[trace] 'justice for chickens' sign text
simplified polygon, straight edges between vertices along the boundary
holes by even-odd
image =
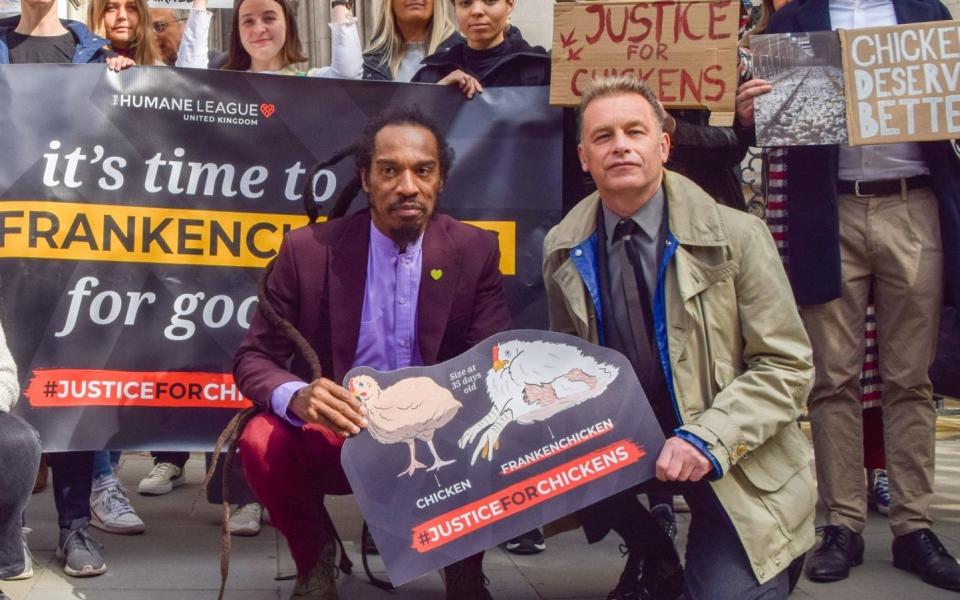
[[[685,0],[681,1],[588,3],[582,2],[560,2],[555,5],[552,64],[551,105],[575,105],[593,78],[611,75],[632,75],[646,82],[666,107],[705,107],[712,111],[711,124],[732,124],[737,83],[737,36],[740,3],[732,1]]]

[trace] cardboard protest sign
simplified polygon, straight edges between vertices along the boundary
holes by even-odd
[[[148,0],[148,7],[153,8],[186,9],[191,9],[195,6],[193,0]],[[233,0],[207,0],[207,9],[233,9]]]
[[[756,138],[758,146],[780,146],[834,144],[845,143],[847,138],[841,50],[836,31],[751,36],[754,76],[768,81],[772,88],[771,92],[757,97],[755,103]]]
[[[399,585],[575,511],[653,477],[656,459],[665,439],[629,361],[619,353],[564,334],[519,329],[494,335],[464,354],[442,364],[383,373],[363,367],[350,370],[342,383],[366,408],[369,428],[344,443],[342,465],[394,585]]]
[[[909,141],[945,140],[960,137],[960,21],[941,21],[937,22],[839,31],[843,49],[844,75],[848,92],[846,98],[849,140],[851,145],[890,143]]]
[[[558,2],[554,8],[554,31],[550,102],[554,105],[574,106],[593,78],[620,74],[633,75],[645,81],[666,107],[711,109],[711,125],[732,125],[737,84],[737,57],[739,2],[731,1],[684,0],[648,2]]]

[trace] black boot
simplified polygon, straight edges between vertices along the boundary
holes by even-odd
[[[863,561],[864,543],[861,535],[845,527],[828,525],[824,530],[822,541],[809,557],[806,567],[807,578],[815,582],[830,582],[837,581],[847,578],[851,567],[860,565]]]
[[[445,585],[445,600],[492,600],[492,596],[486,586],[487,580],[482,570],[482,564],[483,552],[466,558],[443,568],[443,578]]]
[[[626,546],[621,545],[621,549],[622,555],[626,557],[626,563],[616,586],[607,596],[607,600],[651,600],[650,596],[642,586],[641,580],[642,570],[642,559],[639,552],[630,552]]]
[[[934,586],[953,591],[960,591],[960,566],[930,529],[921,529],[895,538],[892,545],[893,563],[895,567],[918,574],[924,582]]]

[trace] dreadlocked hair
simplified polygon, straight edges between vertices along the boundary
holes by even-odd
[[[454,154],[436,124],[416,107],[402,107],[385,111],[367,123],[359,140],[337,152],[328,159],[313,166],[307,174],[302,193],[304,211],[311,225],[320,217],[320,209],[315,197],[314,180],[319,172],[340,162],[348,156],[353,156],[356,167],[355,175],[339,193],[328,215],[329,220],[343,217],[362,188],[364,174],[369,172],[372,165],[376,135],[384,128],[393,125],[408,125],[421,127],[430,131],[436,141],[441,179],[445,180],[453,161]],[[226,426],[215,444],[212,460],[200,492],[194,502],[194,507],[214,476],[223,447],[228,448],[222,462],[222,496],[223,512],[220,566],[221,582],[218,599],[222,600],[229,571],[229,561],[231,549],[231,538],[228,528],[230,513],[229,493],[231,468],[237,452],[237,443],[250,420],[260,412],[260,407],[250,407],[237,413]],[[257,287],[259,309],[270,324],[291,341],[309,366],[314,381],[322,376],[321,363],[314,349],[292,323],[277,312],[267,297],[267,283],[274,267],[275,257],[267,265]],[[331,519],[326,515],[326,528],[334,540],[339,544],[341,555],[339,570],[347,574],[351,573],[352,563],[347,556],[339,535]]]

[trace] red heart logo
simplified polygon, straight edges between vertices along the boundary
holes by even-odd
[[[260,106],[260,112],[268,119],[275,113],[276,109],[275,105],[271,103],[269,104],[263,102]]]

